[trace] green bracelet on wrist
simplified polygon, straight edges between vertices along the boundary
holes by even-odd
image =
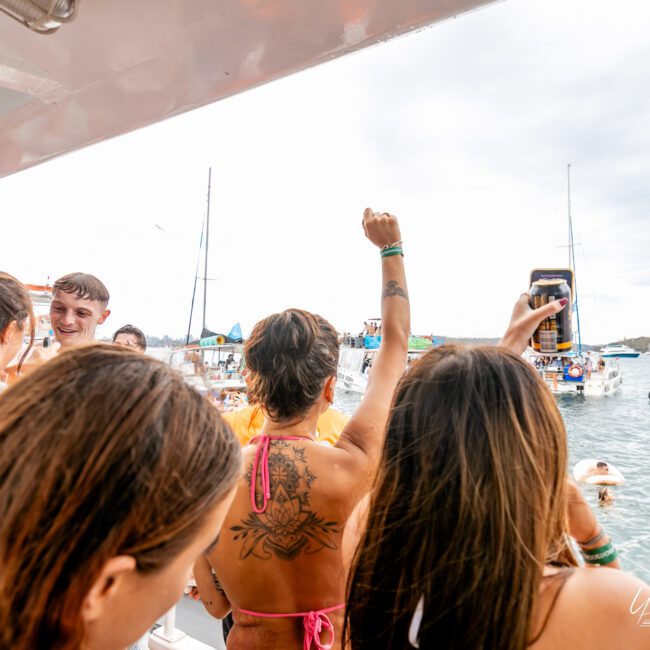
[[[588,564],[606,565],[612,562],[618,557],[618,553],[610,540],[608,543],[600,547],[592,549],[581,549],[581,553],[585,562]]]
[[[398,255],[404,256],[403,250],[400,246],[391,247],[380,251],[380,256],[383,258]]]

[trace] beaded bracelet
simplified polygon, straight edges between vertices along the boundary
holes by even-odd
[[[577,543],[581,546],[589,546],[595,543],[605,536],[605,532],[603,527],[601,525],[598,533],[593,537],[583,542],[579,542]]]
[[[400,255],[404,257],[403,249],[400,247],[392,247],[387,249],[380,251],[380,257],[384,258],[396,255]]]
[[[581,549],[581,553],[585,562],[588,564],[599,565],[604,565],[609,564],[618,558],[618,553],[611,541],[600,547],[593,549]]]

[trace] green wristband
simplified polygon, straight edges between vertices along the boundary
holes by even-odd
[[[398,255],[404,256],[402,247],[395,247],[393,248],[389,248],[385,250],[380,251],[380,254],[382,258]]]
[[[581,553],[585,562],[589,564],[605,565],[611,563],[618,557],[618,553],[611,541],[606,544],[597,548],[591,549],[581,549]]]

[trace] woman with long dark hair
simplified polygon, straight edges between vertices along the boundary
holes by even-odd
[[[31,298],[26,288],[15,277],[0,271],[0,391],[4,386],[5,370],[21,349],[25,336],[29,335],[29,343],[19,360],[17,366],[18,373],[33,344],[34,338],[34,318]]]
[[[537,313],[529,310],[526,296],[519,302],[504,347],[468,347],[446,346],[432,350],[414,364],[399,384],[394,398],[378,474],[365,516],[365,526],[350,573],[347,603],[346,636],[353,650],[418,648],[454,650],[522,650],[532,645],[536,650],[617,648],[648,648],[650,636],[629,609],[635,597],[642,606],[650,595],[646,584],[617,570],[579,568],[566,536],[573,535],[589,565],[617,566],[616,551],[574,485],[567,482],[568,451],[564,425],[551,392],[520,355],[533,328]]]
[[[219,413],[166,364],[116,346],[94,345],[64,352],[0,394],[0,647],[15,650],[121,650],[136,640],[180,598],[195,560],[215,543],[240,470],[240,447],[228,427],[220,420]]]

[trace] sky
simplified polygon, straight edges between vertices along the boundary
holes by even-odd
[[[152,335],[185,336],[206,204],[208,168],[212,167],[211,219],[207,323],[212,330],[227,332],[238,321],[246,335],[259,318],[292,306],[319,312],[341,331],[359,332],[365,320],[379,315],[380,261],[376,249],[364,239],[360,221],[365,207],[396,214],[401,222],[414,333],[466,337],[497,337],[504,332],[514,300],[528,288],[530,269],[567,265],[567,164],[571,163],[571,202],[583,341],[591,344],[650,334],[650,45],[647,35],[650,9],[636,0],[507,0],[308,70],[0,180],[0,267],[29,283],[45,283],[73,270],[94,273],[110,288],[112,314],[98,334],[105,337],[127,322]],[[200,331],[202,289],[199,285],[193,333]]]

